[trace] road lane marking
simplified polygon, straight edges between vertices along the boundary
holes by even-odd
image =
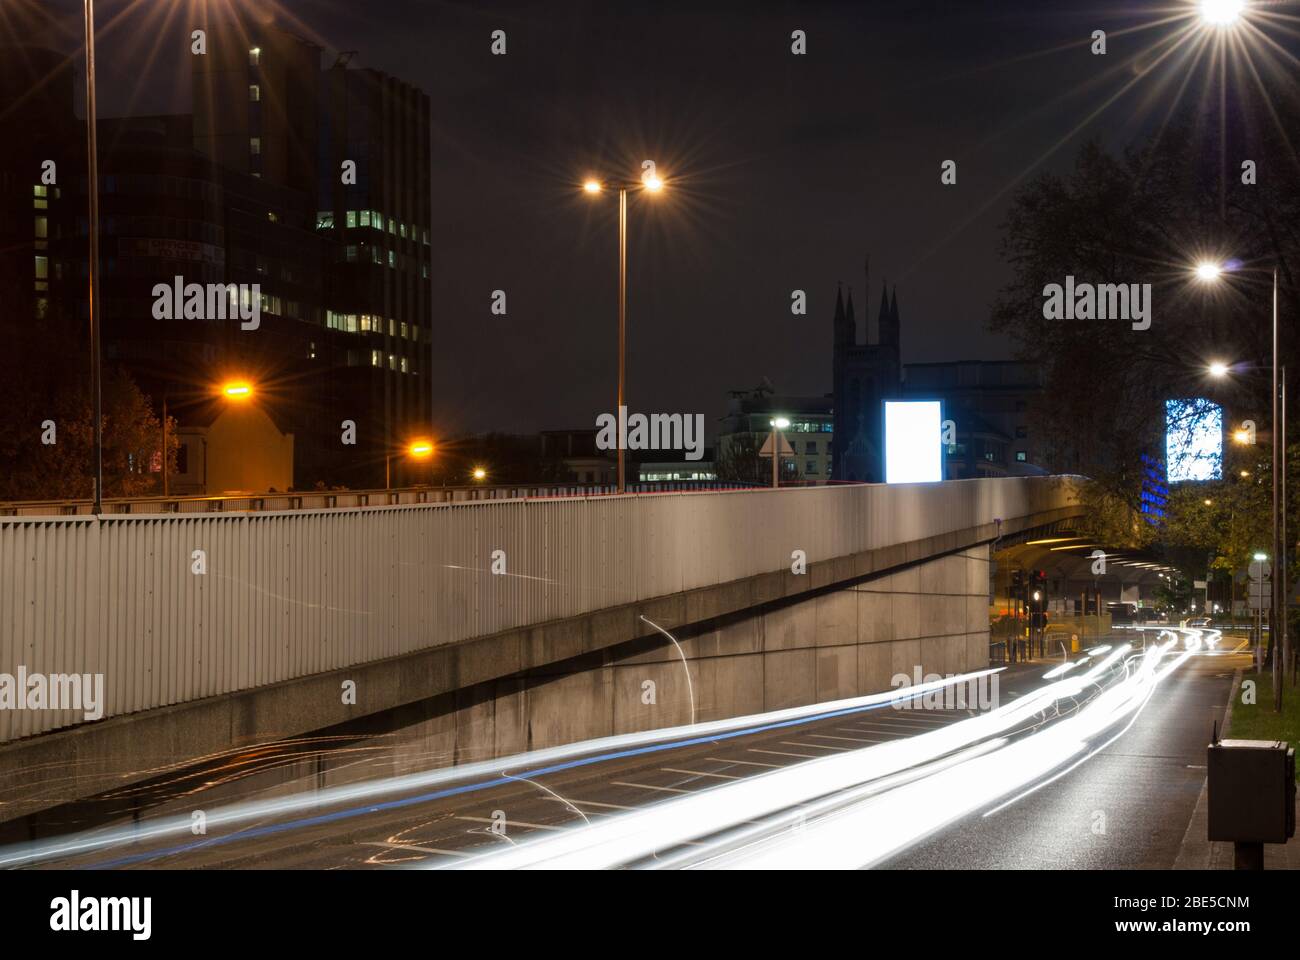
[[[770,755],[784,756],[805,759],[819,759],[816,755],[799,754],[793,753],[753,748],[749,748],[749,752]]]
[[[570,799],[568,802],[581,806],[588,806],[626,811],[635,810],[639,808],[629,806],[597,801],[581,800]],[[553,800],[556,798],[547,798]]]
[[[782,769],[786,765],[743,760],[739,759],[725,759],[709,757],[705,759],[721,763],[730,764],[738,764],[755,766],[773,769]]]
[[[875,744],[886,742],[886,741],[860,737],[852,737],[818,734],[809,734],[810,738],[831,739],[841,741]]]
[[[723,778],[721,779],[736,780],[743,779],[743,777],[728,774],[688,770],[676,768],[659,768],[664,772],[669,772],[697,776]]]
[[[807,743],[790,741],[778,741],[782,745],[836,751],[848,751],[852,748]]]
[[[555,831],[566,829],[561,826],[539,824],[521,821],[504,820],[462,815],[456,815],[456,819],[479,823],[494,824],[501,824],[506,826]]]
[[[633,787],[647,790],[686,794],[694,793],[694,791],[671,787],[660,786],[621,781],[610,781],[610,785]]]
[[[413,851],[432,854],[468,858],[475,855],[460,851],[428,847],[411,844],[400,844],[367,841],[358,843],[359,845],[380,847],[400,851]]]

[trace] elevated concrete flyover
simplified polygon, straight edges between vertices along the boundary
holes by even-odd
[[[624,731],[726,716],[884,689],[899,671],[954,672],[988,664],[989,544],[1080,515],[1077,477],[987,479],[938,483],[402,505],[239,514],[0,517],[0,674],[103,677],[102,718],[88,721],[82,709],[0,709],[0,818],[11,818],[147,779],[199,757],[319,730],[418,703],[438,701],[451,761]]]

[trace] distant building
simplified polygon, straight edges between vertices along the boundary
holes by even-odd
[[[712,450],[706,448],[700,461],[645,461],[637,463],[637,479],[641,482],[709,482],[717,480],[716,465],[713,460]]]
[[[560,463],[560,481],[589,484],[617,484],[617,464],[616,451],[601,450],[597,446],[598,431],[594,429],[544,431],[540,435],[540,460]]]
[[[883,284],[876,323],[868,322],[865,341],[859,338],[851,287],[846,304],[842,289],[837,291],[833,328],[832,406],[834,410],[833,480],[849,482],[881,482],[884,478],[883,447],[883,401],[898,398],[901,379],[900,348],[900,325],[896,290],[890,299]],[[865,269],[867,289],[869,295],[869,269]]]
[[[780,475],[782,482],[802,481],[811,484],[826,484],[832,477],[834,417],[829,397],[778,396],[765,386],[749,391],[733,391],[730,395],[727,414],[722,420],[717,439],[717,466],[719,479],[770,482],[771,460],[764,457],[751,476],[744,474],[732,476],[736,466],[754,455],[770,437],[773,419],[784,418],[791,422],[781,435],[791,448],[791,453],[781,456]]]
[[[971,361],[901,364],[901,325],[896,288],[889,292],[883,284],[875,323],[868,322],[865,339],[860,338],[851,290],[838,289],[833,323],[833,480],[847,482],[882,482],[884,478],[883,405],[886,400],[939,400],[945,420],[953,421],[955,435],[944,451],[945,479],[1043,474],[1041,445],[1032,434],[1031,411],[1043,394],[1042,370],[1036,365],[1013,361]]]
[[[945,478],[950,479],[1044,474],[1029,415],[1033,405],[1043,394],[1042,370],[1036,365],[1013,361],[962,361],[941,363],[905,364],[901,395],[906,399],[940,399],[944,419],[953,421],[956,441],[945,448]]]
[[[263,407],[254,402],[234,404],[209,404],[185,426],[179,429],[180,449],[175,473],[169,478],[172,495],[206,495],[213,496],[290,490],[294,479],[294,436],[283,432]]]
[[[430,429],[432,344],[430,103],[427,94],[379,72],[338,61],[322,71],[321,49],[268,16],[216,13],[206,19],[208,53],[191,61],[193,114],[102,119],[98,127],[100,167],[100,310],[104,363],[125,367],[159,410],[164,396],[183,427],[195,409],[183,399],[202,396],[228,376],[255,380],[260,400],[298,441],[293,485],[383,486],[385,456]],[[75,338],[67,375],[83,377],[88,312],[86,125],[74,115],[75,77],[63,50],[80,38],[61,35],[36,4],[14,0],[26,18],[0,58],[0,130],[7,145],[0,163],[0,280],[9,298],[0,325],[15,345],[22,337]],[[153,288],[179,277],[186,283],[259,286],[259,328],[241,330],[238,319],[156,319]],[[41,183],[41,160],[57,160],[57,184]],[[405,458],[394,458],[394,484],[407,482]],[[345,420],[355,425],[355,445],[341,442]],[[344,182],[344,161],[355,163],[355,182]]]

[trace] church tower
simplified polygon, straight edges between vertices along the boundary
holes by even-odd
[[[858,339],[850,289],[846,307],[838,290],[834,320],[833,392],[834,424],[832,442],[832,480],[840,482],[883,482],[883,402],[901,394],[900,329],[895,288],[892,302],[886,287],[882,285],[881,302],[876,325],[869,324],[865,344]],[[867,301],[870,293],[869,259],[864,267]]]

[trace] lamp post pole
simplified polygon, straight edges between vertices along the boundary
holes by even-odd
[[[1279,344],[1278,289],[1278,270],[1276,264],[1273,269],[1272,302],[1272,405],[1273,442],[1272,447],[1273,548],[1274,566],[1272,584],[1270,629],[1273,658],[1272,670],[1274,711],[1280,713],[1282,709],[1282,684],[1284,676],[1282,667],[1283,645],[1286,630],[1283,622],[1286,616],[1286,591],[1283,584],[1287,578],[1280,523],[1282,507],[1281,494],[1281,478],[1285,473],[1281,460],[1285,449],[1282,407],[1281,380],[1278,360]]]
[[[100,325],[98,321],[99,301],[99,206],[96,126],[97,120],[95,73],[94,22],[93,0],[84,0],[86,56],[86,102],[88,155],[89,235],[89,312],[91,363],[91,385],[94,427],[94,483],[92,512],[98,516],[102,511],[103,487],[103,447],[102,424]]]
[[[619,191],[619,302],[618,325],[618,378],[616,411],[617,455],[617,494],[625,494],[625,455],[623,435],[623,411],[625,399],[626,297],[627,278],[626,273],[627,199],[627,186],[622,184]]]

